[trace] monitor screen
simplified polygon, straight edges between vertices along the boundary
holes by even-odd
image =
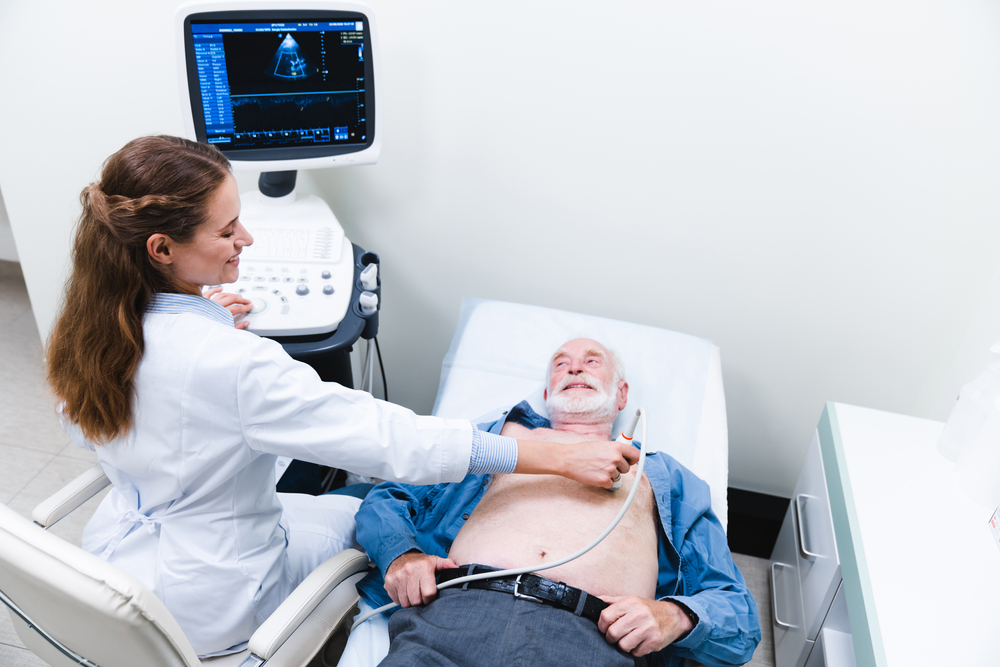
[[[285,160],[340,155],[361,151],[372,145],[374,137],[374,89],[370,24],[364,13],[342,11],[232,11],[191,14],[184,21],[185,62],[196,140],[218,146],[232,161]]]

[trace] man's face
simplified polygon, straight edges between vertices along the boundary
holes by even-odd
[[[572,415],[590,419],[612,419],[625,405],[624,380],[615,381],[616,373],[614,360],[603,345],[590,339],[575,339],[564,344],[556,353],[551,361],[549,381],[544,394],[547,409],[551,415]]]

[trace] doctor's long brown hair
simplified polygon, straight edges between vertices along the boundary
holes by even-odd
[[[153,292],[177,292],[168,275],[148,254],[145,243],[152,234],[161,233],[182,244],[190,242],[198,226],[204,222],[208,203],[229,174],[229,162],[217,148],[170,136],[148,136],[131,141],[105,161],[100,180],[86,187],[81,194],[82,211],[72,250],[72,270],[61,311],[47,345],[48,381],[67,418],[78,425],[87,439],[101,445],[128,431],[133,423],[134,378],[144,351],[142,317]]]

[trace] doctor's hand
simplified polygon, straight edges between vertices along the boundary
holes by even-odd
[[[616,645],[622,650],[635,656],[640,657],[662,649],[690,631],[694,627],[687,615],[679,606],[668,601],[647,599],[634,596],[621,597],[617,596],[600,597],[610,604],[601,614],[598,624],[599,631],[604,634],[609,644]]]
[[[251,302],[243,296],[231,293],[222,292],[222,287],[215,287],[204,292],[203,296],[221,305],[231,312],[234,318],[251,311],[253,307]],[[235,327],[239,329],[246,329],[249,325],[249,321],[244,320],[235,323]]]
[[[385,588],[391,599],[402,607],[407,607],[426,604],[437,597],[435,574],[438,570],[460,566],[449,558],[445,559],[415,551],[410,551],[399,556],[390,564],[385,575]]]
[[[610,489],[622,474],[626,474],[639,459],[640,451],[630,444],[610,441],[592,441],[569,444],[531,441],[518,439],[518,461],[514,472],[522,474],[556,474],[579,482],[586,485]]]

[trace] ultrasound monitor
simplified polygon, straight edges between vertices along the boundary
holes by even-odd
[[[266,336],[295,338],[295,345],[327,345],[328,337],[360,306],[359,271],[378,259],[351,243],[328,203],[316,195],[296,193],[296,170],[370,164],[378,159],[381,133],[376,101],[378,42],[372,10],[364,3],[333,0],[196,0],[179,8],[175,18],[184,120],[188,138],[218,147],[236,170],[261,171],[257,190],[241,191],[240,219],[255,240],[241,252],[239,280],[222,288],[249,297],[254,308],[246,316],[251,331]],[[325,358],[335,352],[332,346],[297,353]]]
[[[358,3],[332,2],[247,2],[188,4],[177,13],[184,116],[189,137],[218,147],[237,169],[276,171],[375,163],[380,149],[380,126],[376,106],[375,85],[376,37],[370,8]]]

